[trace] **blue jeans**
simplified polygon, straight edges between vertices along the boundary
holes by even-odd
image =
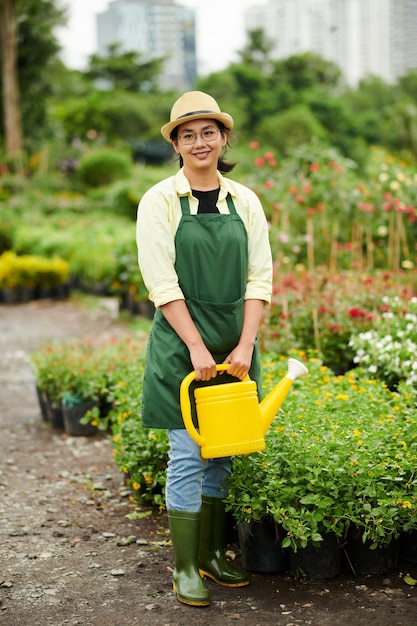
[[[201,494],[218,498],[224,498],[227,494],[226,482],[231,472],[232,466],[232,461],[231,457],[208,459],[202,459],[199,445],[193,440],[185,429],[174,429],[168,431],[170,445],[166,489],[166,506],[168,510],[199,512],[201,507]]]

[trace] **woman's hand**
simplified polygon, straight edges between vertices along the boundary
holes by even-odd
[[[216,364],[211,354],[205,345],[203,340],[190,315],[188,309],[184,300],[176,300],[161,306],[161,310],[168,322],[184,342],[189,350],[191,362],[196,374],[196,380],[203,381],[209,380],[217,375]]]
[[[262,317],[264,302],[260,300],[250,299],[246,299],[244,306],[244,317],[241,335],[237,345],[223,362],[229,364],[227,373],[240,379],[245,378],[248,374],[251,364],[257,331]]]
[[[197,346],[190,349],[190,356],[193,367],[195,371],[195,380],[200,381],[206,381],[217,376],[216,364],[211,354],[203,343],[201,346]]]
[[[227,370],[227,373],[242,380],[247,376],[251,365],[253,350],[253,345],[245,347],[238,345],[228,356],[223,362],[230,365]]]

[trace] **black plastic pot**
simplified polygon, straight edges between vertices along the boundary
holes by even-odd
[[[317,547],[311,543],[304,548],[299,548],[297,551],[289,550],[289,572],[291,576],[301,579],[306,578],[312,580],[318,580],[337,577],[341,570],[341,550],[336,535],[330,533],[323,536],[323,540]]]
[[[85,425],[80,423],[81,418],[90,410],[96,406],[96,402],[91,401],[70,405],[63,402],[63,408],[64,428],[66,433],[72,436],[91,436],[96,434],[98,430],[97,427],[90,424]]]
[[[239,523],[237,526],[239,542],[242,556],[242,562],[245,569],[249,571],[267,573],[287,571],[288,565],[288,560],[286,551],[281,547],[281,540],[283,536],[283,531],[274,521],[268,520],[263,522],[243,523]]]
[[[411,564],[417,564],[417,531],[413,531],[412,533],[402,533],[400,539],[399,560],[404,561]]]
[[[345,547],[352,573],[356,575],[383,575],[391,572],[395,570],[398,564],[398,560],[400,541],[392,538],[390,544],[371,549],[372,542],[368,540],[363,542],[362,534],[360,530],[353,528],[348,531],[347,542]]]

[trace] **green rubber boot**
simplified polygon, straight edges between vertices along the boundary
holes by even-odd
[[[220,585],[230,587],[240,587],[248,585],[250,581],[246,574],[236,569],[227,561],[224,550],[226,527],[226,518],[225,505],[222,499],[202,495],[201,519],[200,540],[200,574],[204,577],[208,577]]]
[[[209,592],[204,581],[200,575],[198,564],[200,524],[200,513],[196,513],[179,511],[167,511],[168,516],[171,539],[174,551],[175,561],[175,567],[173,575],[173,586],[178,600],[185,604],[195,606],[208,606],[210,602]]]

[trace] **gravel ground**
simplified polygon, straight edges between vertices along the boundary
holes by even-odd
[[[183,606],[174,599],[171,584],[172,558],[165,514],[143,508],[141,520],[125,517],[132,511],[128,490],[112,459],[110,443],[103,434],[91,438],[71,437],[60,431],[53,431],[42,422],[36,397],[35,384],[28,362],[29,352],[52,338],[112,336],[127,333],[127,327],[118,319],[114,301],[102,299],[94,309],[75,302],[39,301],[23,305],[0,306],[0,574],[0,623],[9,626],[123,626],[146,623],[159,626],[227,624],[290,626],[412,626],[417,623],[417,590],[403,583],[403,568],[384,577],[353,578],[348,572],[335,579],[323,581],[300,581],[283,574],[270,575],[252,574],[252,585],[239,589],[224,589],[208,582],[213,599],[210,607],[202,609]],[[406,569],[416,578],[417,569],[414,565]],[[238,549],[234,546],[239,567]]]

